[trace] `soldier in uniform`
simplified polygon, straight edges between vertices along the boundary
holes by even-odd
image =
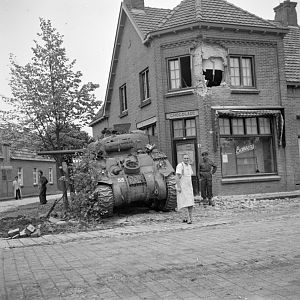
[[[202,162],[200,162],[199,167],[200,176],[201,192],[201,197],[203,198],[204,204],[208,204],[212,206],[214,206],[215,205],[212,199],[213,195],[212,194],[212,174],[216,173],[217,168],[216,164],[208,158],[208,151],[203,151],[201,155],[202,155]]]

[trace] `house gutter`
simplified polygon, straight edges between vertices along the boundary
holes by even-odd
[[[143,43],[146,44],[153,38],[162,35],[170,33],[190,29],[190,30],[203,28],[204,29],[219,29],[223,31],[225,30],[240,31],[252,33],[254,32],[258,33],[269,34],[277,34],[284,35],[288,32],[289,28],[280,28],[272,27],[274,28],[262,27],[236,25],[233,27],[232,25],[221,23],[199,22],[195,22],[193,23],[160,30],[156,30],[148,33],[146,37],[144,38]]]

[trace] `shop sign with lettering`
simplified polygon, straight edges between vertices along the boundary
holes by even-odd
[[[192,111],[185,111],[179,112],[167,113],[166,115],[166,119],[173,119],[186,118],[193,117],[198,115],[198,111],[196,110]]]
[[[236,148],[236,155],[242,154],[242,153],[254,150],[255,146],[254,148],[254,144],[250,144],[248,145],[240,147],[238,145]]]

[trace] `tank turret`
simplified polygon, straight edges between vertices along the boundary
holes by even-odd
[[[142,202],[159,210],[166,211],[174,210],[177,204],[176,197],[176,189],[175,172],[166,155],[162,152],[156,149],[153,145],[149,144],[149,137],[141,131],[136,131],[126,134],[112,135],[104,138],[96,142],[95,148],[98,152],[96,153],[97,161],[96,161],[98,176],[98,181],[97,186],[92,196],[102,210],[102,215],[112,216],[114,207],[126,205],[136,202]]]

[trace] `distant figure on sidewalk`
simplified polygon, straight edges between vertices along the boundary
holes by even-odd
[[[42,171],[40,169],[39,172],[39,192],[40,190],[39,196],[40,200],[40,204],[45,204],[47,203],[46,196],[47,185],[48,181],[46,177],[44,176]]]
[[[192,222],[192,213],[194,205],[194,197],[193,192],[192,181],[191,177],[193,173],[192,167],[191,166],[189,162],[189,156],[185,153],[183,157],[183,162],[179,163],[176,168],[177,195],[177,209],[179,210],[186,207],[187,209],[187,219],[184,219],[183,222],[187,222],[187,224],[191,224]]]
[[[21,182],[18,178],[18,176],[15,176],[15,178],[12,183],[14,191],[14,195],[16,200],[21,199]]]
[[[201,192],[201,197],[203,198],[204,204],[208,204],[212,206],[214,206],[215,205],[212,199],[213,195],[212,194],[212,175],[216,172],[217,168],[216,164],[208,158],[208,151],[203,151],[201,155],[202,155],[202,162],[200,162],[199,167],[200,176]]]

